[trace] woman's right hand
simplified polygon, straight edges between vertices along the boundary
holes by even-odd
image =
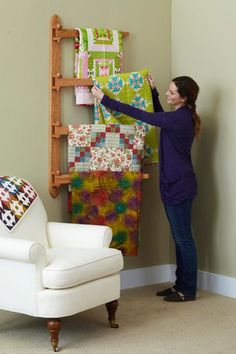
[[[156,86],[156,84],[153,76],[149,73],[147,78],[151,88],[154,89]]]
[[[96,98],[100,103],[102,99],[104,95],[104,93],[102,91],[102,90],[95,86],[93,86],[91,90],[92,93],[94,98]]]

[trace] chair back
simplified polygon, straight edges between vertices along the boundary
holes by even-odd
[[[46,234],[47,214],[40,198],[36,191],[30,183],[18,177],[6,176],[0,176],[0,237],[11,237],[35,241],[41,244],[47,248],[49,247]]]

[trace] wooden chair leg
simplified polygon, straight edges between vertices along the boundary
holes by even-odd
[[[58,337],[61,325],[61,320],[59,319],[51,319],[47,321],[47,326],[49,331],[51,335],[51,344],[54,352],[58,352],[59,350],[58,345],[59,339]]]
[[[108,303],[106,303],[106,308],[108,312],[109,317],[108,318],[109,323],[112,328],[118,328],[119,326],[115,321],[115,316],[118,306],[118,300],[113,300],[115,301],[112,301]]]

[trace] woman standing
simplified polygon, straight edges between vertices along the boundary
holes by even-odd
[[[112,110],[123,113],[139,120],[161,128],[160,133],[160,145],[159,149],[160,161],[159,171],[160,173],[160,191],[165,210],[171,229],[176,251],[176,280],[173,286],[157,293],[156,296],[163,296],[165,301],[178,302],[188,301],[196,299],[197,284],[197,255],[191,229],[192,202],[197,193],[197,183],[191,160],[191,149],[194,137],[199,135],[201,126],[201,122],[196,110],[196,100],[199,92],[199,88],[196,82],[191,78],[187,76],[181,76],[172,80],[166,94],[168,103],[175,107],[173,112],[164,112],[159,100],[159,95],[155,86],[155,82],[151,75],[148,78],[152,91],[154,110],[152,113],[146,112],[110,98],[104,94],[101,90],[94,86],[92,92],[95,98],[100,101],[105,106]]]

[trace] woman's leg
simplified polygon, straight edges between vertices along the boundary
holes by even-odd
[[[176,277],[175,286],[176,290],[179,290],[181,288],[182,280],[183,268],[183,264],[182,260],[181,251],[179,246],[175,241],[176,262],[176,269],[175,273]]]
[[[191,226],[191,222],[192,200],[188,200],[182,204],[176,205],[165,205],[165,208],[172,232],[176,245],[176,260],[177,264],[176,275],[177,276],[176,283],[176,289],[185,295],[194,297],[196,295],[197,287],[197,255],[194,241],[192,235]]]
[[[176,242],[175,231],[175,230],[172,226],[171,220],[169,217],[168,211],[169,209],[164,205],[167,218],[169,222],[173,239],[175,243],[176,264],[176,269],[175,273],[176,277],[175,284],[173,288],[177,290],[181,287],[181,283],[182,271],[182,264],[181,253],[180,248]]]

